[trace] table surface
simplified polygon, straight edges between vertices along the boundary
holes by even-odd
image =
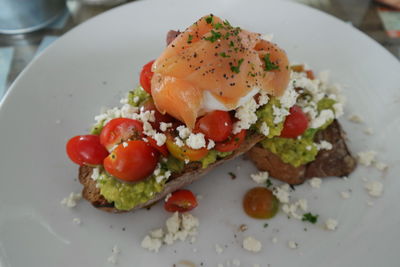
[[[86,4],[80,0],[68,0],[66,13],[55,23],[47,28],[29,34],[9,35],[0,34],[0,49],[11,49],[12,52],[7,63],[3,60],[2,64],[7,64],[6,68],[0,65],[0,76],[3,75],[4,84],[0,86],[5,88],[0,88],[0,99],[2,95],[2,90],[6,91],[9,86],[33,58],[39,52],[58,37],[86,20],[110,9],[117,5],[100,5]],[[400,38],[390,38],[386,33],[381,19],[378,13],[378,8],[382,6],[370,0],[291,0],[319,9],[353,25],[374,39],[399,59],[400,57]],[[129,0],[125,2],[133,2]]]

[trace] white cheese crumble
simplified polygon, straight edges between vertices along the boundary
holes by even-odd
[[[209,139],[208,142],[207,146],[207,150],[211,150],[214,146],[215,148],[215,142],[213,140]]]
[[[215,244],[215,250],[217,254],[222,254],[224,250],[223,249],[219,244]]]
[[[329,220],[328,218],[325,222],[325,228],[328,230],[332,231],[336,230],[336,229],[338,225],[338,221],[334,219],[329,218]]]
[[[368,166],[370,166],[375,160],[375,159],[377,152],[372,150],[368,151],[360,152],[356,155],[358,155],[358,162],[363,165]]]
[[[282,96],[279,98],[281,105],[281,107],[286,109],[289,110],[292,106],[296,104],[297,99],[299,95],[296,91],[293,85],[293,83],[289,83],[289,85]]]
[[[96,181],[100,176],[100,171],[99,167],[96,167],[92,169],[91,179],[95,180]]]
[[[386,171],[388,169],[388,165],[384,163],[380,162],[375,162],[374,166],[376,166],[374,167],[381,171]]]
[[[294,241],[288,241],[288,247],[292,249],[297,249],[298,247],[298,243]]]
[[[187,139],[185,144],[194,149],[199,149],[205,147],[206,147],[206,142],[205,137],[203,133],[199,133],[195,134],[191,133]]]
[[[235,115],[236,118],[239,119],[234,125],[233,128],[233,132],[234,134],[238,133],[242,130],[245,129],[249,129],[251,125],[255,123],[258,119],[256,113],[255,113],[258,107],[258,105],[254,99],[255,98],[251,98],[251,99],[242,106],[241,106],[236,110]]]
[[[117,258],[121,251],[120,250],[118,246],[117,245],[114,245],[113,249],[112,247],[112,254],[108,257],[107,261],[110,263],[115,264],[113,265],[117,264],[118,260],[118,258]]]
[[[244,238],[243,243],[243,248],[248,251],[257,253],[257,252],[261,251],[262,247],[262,245],[260,241],[251,236],[247,236],[249,237]]]
[[[266,123],[267,122],[263,122],[261,125],[260,130],[263,135],[267,137],[268,137],[269,133],[270,133],[270,129]]]
[[[360,116],[356,114],[353,114],[349,116],[348,119],[350,121],[356,123],[362,123],[363,121],[363,120]]]
[[[160,127],[159,127],[161,131],[165,132],[168,128],[172,127],[172,123],[168,123],[162,122],[160,123]]]
[[[282,107],[283,108],[276,107],[278,106],[273,105],[272,107],[273,109],[274,120],[274,124],[277,124],[281,122],[285,119],[286,116],[290,114],[288,110]]]
[[[176,240],[185,241],[189,237],[191,237],[191,242],[193,243],[197,234],[197,230],[199,225],[198,219],[192,215],[188,213],[180,214],[176,211],[171,217],[166,220],[166,230],[158,229],[151,231],[149,235],[146,235],[141,244],[142,247],[150,251],[154,252],[158,252],[163,244],[172,245]]]
[[[270,33],[269,34],[265,34],[261,35],[261,37],[262,39],[267,41],[270,42],[273,40],[274,34]]]
[[[170,192],[165,198],[165,202],[169,201],[168,200],[172,195]]]
[[[311,179],[310,178],[309,182],[311,186],[311,187],[316,188],[320,188],[320,187],[322,183],[322,179],[318,178],[319,177],[315,177]]]
[[[159,133],[155,133],[154,136],[154,138],[156,142],[157,146],[163,146],[165,143],[167,138],[165,134]]]
[[[382,195],[383,191],[383,184],[381,182],[377,181],[373,181],[366,183],[365,187],[368,192],[370,196],[375,197],[380,197]]]
[[[283,185],[276,187],[273,188],[273,193],[278,199],[281,203],[289,203],[289,185],[287,184],[283,184]]]
[[[178,137],[175,137],[174,142],[178,147],[183,147],[185,145],[183,141],[183,140]]]
[[[252,174],[250,175],[252,180],[256,183],[259,184],[265,184],[269,177],[269,174],[266,170],[265,172],[261,172],[254,174]]]
[[[306,212],[308,208],[307,200],[305,199],[299,199],[297,202],[288,204],[284,204],[282,207],[283,212],[284,212],[289,216],[298,220],[300,220],[302,219],[302,215],[298,214],[297,211],[299,208],[303,211]]]
[[[340,194],[343,199],[349,199],[350,197],[350,192],[348,191],[342,191]]]
[[[333,146],[330,142],[323,140],[318,144],[317,142],[316,145],[318,150],[322,150],[322,149],[326,150],[330,150],[334,147]]]
[[[180,127],[179,125],[176,129],[178,132],[179,137],[183,139],[184,139],[188,138],[191,133],[190,129],[182,125]]]
[[[335,118],[335,116],[332,110],[328,109],[325,109],[320,112],[320,113],[311,123],[310,128],[315,128],[315,129],[319,128],[329,121]]]
[[[73,221],[74,224],[79,225],[81,224],[81,219],[79,218],[74,218]]]
[[[69,196],[65,198],[61,201],[61,204],[67,206],[68,208],[72,208],[76,206],[78,201],[82,198],[82,194],[81,193],[77,193],[71,192]]]

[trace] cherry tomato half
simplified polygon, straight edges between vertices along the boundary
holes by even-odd
[[[147,178],[154,170],[158,162],[159,155],[157,151],[142,140],[136,140],[132,141],[128,141],[125,145],[121,144],[116,147],[108,157],[104,159],[104,169],[110,174],[122,180],[130,182],[139,181]]]
[[[152,60],[143,66],[143,67],[140,74],[140,83],[143,88],[147,93],[151,94],[151,80],[154,74],[151,69],[154,62],[154,60]]]
[[[154,140],[154,139],[150,137],[146,137],[148,141],[148,144],[160,152],[163,156],[167,157],[169,154],[168,149],[166,145],[167,144],[161,145],[163,146],[158,146],[156,140]]]
[[[226,140],[230,135],[232,131],[232,120],[228,112],[219,110],[216,110],[209,113],[197,120],[194,132],[200,132],[204,134],[208,139],[211,139],[217,142]]]
[[[103,160],[108,156],[108,152],[100,143],[99,136],[95,135],[82,135],[80,136],[76,136],[72,138],[67,142],[66,149],[67,154],[72,161],[77,164],[82,165],[98,165],[102,164]]]
[[[264,187],[256,187],[249,190],[245,195],[243,201],[243,207],[246,214],[253,218],[260,219],[265,219],[272,218],[277,213],[279,206],[279,202],[277,198],[273,194],[270,190]]]
[[[100,135],[100,143],[109,150],[114,146],[119,144],[129,139],[139,139],[142,135],[143,130],[143,126],[142,122],[133,119],[125,118],[117,118],[109,121],[103,128]]]
[[[195,196],[191,191],[187,190],[178,190],[173,193],[172,194],[165,203],[164,206],[165,210],[169,212],[186,212],[192,210],[197,207],[198,204]]]
[[[172,135],[167,134],[167,138],[166,145],[168,149],[168,150],[174,157],[183,161],[187,160],[192,161],[198,161],[200,160],[208,154],[208,150],[206,148],[194,149],[191,148],[186,145],[181,146],[180,148],[176,143],[175,145],[174,139]]]
[[[286,117],[282,131],[280,137],[289,138],[295,138],[300,135],[304,133],[304,132],[308,127],[308,119],[306,115],[302,110],[300,107],[295,105],[295,106],[291,107],[290,110],[290,114]]]
[[[215,148],[217,151],[224,152],[229,152],[234,150],[238,148],[245,140],[246,135],[247,131],[243,129],[238,133],[229,137],[227,141],[216,143]]]

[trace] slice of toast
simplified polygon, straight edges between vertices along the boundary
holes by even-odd
[[[336,176],[341,177],[346,176],[354,170],[357,164],[355,159],[351,154],[345,142],[346,137],[338,121],[334,119],[333,123],[324,130],[318,132],[315,139],[317,143],[324,140],[332,144],[332,149],[328,150],[320,150],[315,160],[307,164],[297,167],[291,165],[282,161],[279,157],[263,147],[259,144],[250,149],[246,154],[256,165],[259,170],[269,172],[270,176],[293,185],[300,184],[310,178],[317,177],[321,178],[331,176]]]
[[[192,183],[209,172],[209,171],[225,162],[235,158],[246,152],[250,149],[257,143],[262,140],[265,136],[251,132],[241,146],[230,155],[211,164],[206,168],[202,168],[201,162],[193,162],[185,165],[184,169],[180,174],[174,173],[168,180],[163,191],[157,194],[150,200],[133,208],[133,210],[149,206],[164,198],[166,195]],[[96,187],[96,181],[91,178],[93,167],[81,166],[79,169],[79,181],[84,187],[82,191],[82,196],[95,207],[104,211],[116,213],[126,212],[127,211],[122,211],[115,208],[113,203],[109,203],[100,193],[100,189]]]

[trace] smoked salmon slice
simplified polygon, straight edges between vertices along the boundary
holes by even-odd
[[[285,52],[276,45],[262,39],[260,34],[247,31],[240,28],[231,26],[229,22],[212,15],[208,15],[201,18],[176,37],[153,64],[152,68],[154,75],[151,82],[152,94],[156,106],[160,112],[169,114],[182,121],[190,128],[194,127],[197,117],[204,113],[203,106],[204,91],[207,91],[230,111],[238,107],[239,100],[255,88],[266,91],[272,96],[281,96],[289,83],[289,63]]]

